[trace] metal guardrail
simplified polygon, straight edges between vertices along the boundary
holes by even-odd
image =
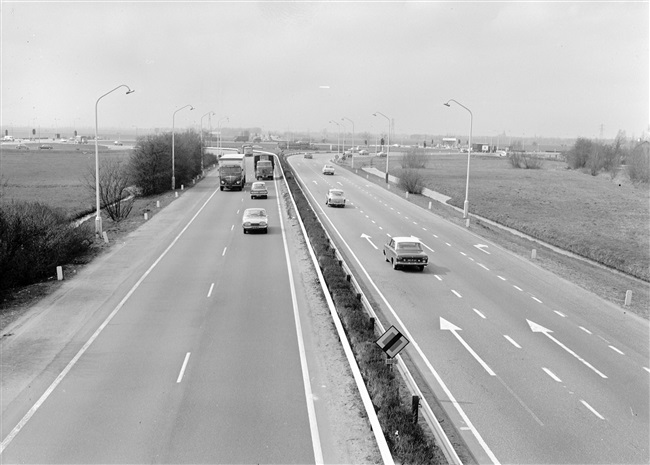
[[[411,394],[419,396],[424,419],[431,430],[439,446],[443,452],[449,464],[456,465],[462,465],[462,462],[444,431],[417,384],[400,355],[396,355],[398,369]],[[317,219],[327,238],[329,243],[354,289],[359,294],[363,308],[370,317],[374,318],[375,324],[375,332],[378,336],[384,333],[385,329],[364,293],[362,288],[354,275],[352,270],[346,262],[344,257],[335,245],[328,231],[320,219],[317,214]],[[302,181],[296,177],[298,182],[298,186],[314,211],[315,210],[311,200],[304,190]]]

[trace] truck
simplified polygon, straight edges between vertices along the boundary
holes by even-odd
[[[222,191],[226,188],[230,190],[243,190],[246,182],[246,164],[244,154],[224,154],[218,161],[219,165],[218,167],[220,179],[220,190]]]
[[[252,145],[245,144],[241,146],[241,151],[239,152],[243,154],[246,156],[253,156],[253,149]]]
[[[257,180],[274,179],[274,156],[271,154],[255,154],[253,158],[255,175]]]

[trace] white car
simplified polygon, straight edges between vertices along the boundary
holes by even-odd
[[[359,155],[367,155],[370,153],[367,150],[363,149],[359,151]]]
[[[242,219],[242,223],[243,233],[245,234],[251,231],[260,231],[266,234],[268,231],[268,218],[267,214],[266,209],[262,208],[250,208],[245,210]]]
[[[326,201],[326,205],[330,207],[345,207],[346,200],[344,194],[344,192],[340,189],[329,189]]]
[[[322,174],[325,175],[334,175],[335,170],[333,166],[331,165],[325,164],[322,170]]]

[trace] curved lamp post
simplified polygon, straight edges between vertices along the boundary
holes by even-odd
[[[203,132],[203,128],[202,121],[205,116],[210,116],[216,114],[212,111],[210,111],[202,116],[200,120],[200,124],[201,130],[200,132],[201,136],[201,169],[203,175],[204,165],[204,153]]]
[[[337,125],[338,127],[337,146],[337,155],[339,154],[340,148],[340,130],[341,124],[335,121],[331,120],[329,122]]]
[[[221,122],[224,121],[228,121],[229,123],[229,118],[227,117],[223,117],[225,118],[221,118],[218,122],[218,132],[219,130],[218,139],[218,154],[221,154],[221,150],[222,146],[221,141],[222,141],[221,128]]]
[[[181,110],[185,108],[190,107],[190,111],[194,109],[193,105],[188,104],[174,111],[172,121],[172,175],[171,182],[172,186],[172,190],[175,190],[175,114]]]
[[[470,116],[470,125],[468,145],[467,175],[466,180],[466,194],[464,204],[464,214],[463,218],[466,219],[468,218],[468,209],[469,205],[468,198],[469,183],[470,163],[470,158],[472,146],[471,143],[472,135],[473,115],[470,109],[453,99],[449,99],[444,105],[450,108],[450,102],[453,102],[460,106],[469,112]]]
[[[100,204],[99,168],[98,145],[98,104],[101,99],[111,93],[124,86],[127,90],[126,95],[130,94],[136,91],[130,89],[129,86],[123,84],[109,91],[98,98],[95,105],[95,177],[96,199],[96,211],[95,230],[98,235],[102,236],[102,224]]]
[[[345,120],[343,119],[350,121],[352,124],[353,142],[352,146],[354,149],[355,143],[355,127],[354,122],[350,119],[346,117],[342,117],[341,121],[342,120]]]
[[[375,116],[380,115],[387,119],[388,125],[387,142],[386,163],[386,169],[385,180],[388,185],[389,179],[389,163],[390,141],[390,118],[378,111],[373,114],[373,116]]]

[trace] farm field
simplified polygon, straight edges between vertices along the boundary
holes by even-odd
[[[0,160],[0,202],[23,201],[37,201],[61,209],[72,218],[83,212],[93,209],[95,204],[94,192],[87,188],[85,178],[94,173],[95,161],[95,145],[52,144],[53,150],[39,150],[37,143],[28,150],[16,150],[15,146],[3,145]],[[99,145],[99,160],[109,157],[127,160],[131,150],[121,148],[117,149]]]

